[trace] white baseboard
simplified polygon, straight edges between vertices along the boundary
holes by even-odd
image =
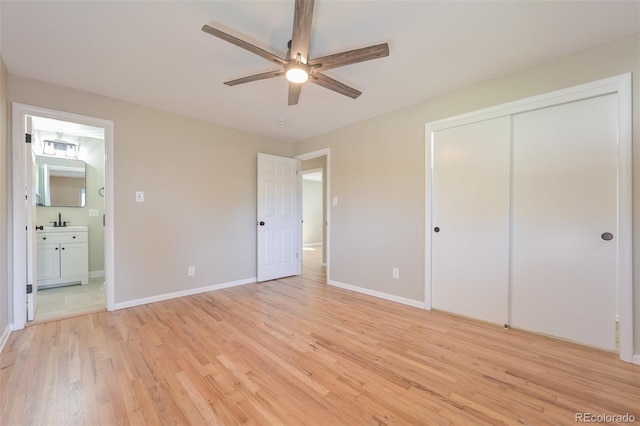
[[[97,271],[90,271],[89,274],[89,278],[104,278],[105,276],[105,272],[104,270],[101,270]]]
[[[205,292],[254,283],[258,280],[254,277],[250,278],[226,283],[218,284],[181,291],[132,300],[115,304],[115,310],[138,306],[161,301],[188,296]]]
[[[395,302],[419,308],[426,309],[426,304],[422,301],[414,300],[390,294],[368,289],[331,280],[329,280],[328,284],[341,288],[352,291],[376,297]]]
[[[0,352],[1,354],[4,347],[7,342],[10,335],[12,329],[11,324],[8,324],[5,329],[0,336]]]
[[[632,359],[633,364],[638,365],[640,365],[640,354],[635,354],[633,357],[633,361]]]
[[[316,242],[318,243],[307,243],[303,244],[303,247],[320,246],[324,243],[320,242]]]

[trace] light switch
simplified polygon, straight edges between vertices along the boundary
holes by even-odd
[[[98,215],[98,210],[96,209],[89,209],[89,216],[92,217],[97,217]]]
[[[334,196],[332,202],[333,206],[337,206],[338,204],[338,197],[336,196]]]
[[[144,192],[142,191],[137,191],[136,194],[136,202],[144,202]]]

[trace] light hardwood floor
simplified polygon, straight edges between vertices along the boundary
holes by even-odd
[[[237,287],[112,312],[102,312],[33,326],[12,334],[0,358],[0,425],[40,425],[249,424],[257,425],[448,424],[471,425],[492,424],[574,424],[575,413],[630,414],[640,420],[640,367],[620,362],[616,355],[516,330],[509,330],[436,312],[429,312],[324,285],[322,268],[305,261],[305,276]]]

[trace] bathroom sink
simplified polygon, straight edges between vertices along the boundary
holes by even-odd
[[[88,231],[88,227],[86,226],[71,226],[61,227],[45,226],[43,230],[38,230],[38,232],[74,232]]]

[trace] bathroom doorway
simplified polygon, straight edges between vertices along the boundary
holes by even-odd
[[[36,236],[35,250],[36,276],[35,307],[32,318],[36,323],[106,309],[105,285],[104,218],[105,154],[105,132],[103,128],[33,115],[26,118],[31,120],[31,149],[35,160],[33,177],[34,189]]]
[[[12,180],[13,254],[12,270],[13,284],[11,293],[13,329],[22,329],[28,321],[46,321],[105,309],[114,310],[113,215],[113,168],[114,122],[108,120],[17,103],[12,103]],[[82,184],[77,181],[84,177]]]

